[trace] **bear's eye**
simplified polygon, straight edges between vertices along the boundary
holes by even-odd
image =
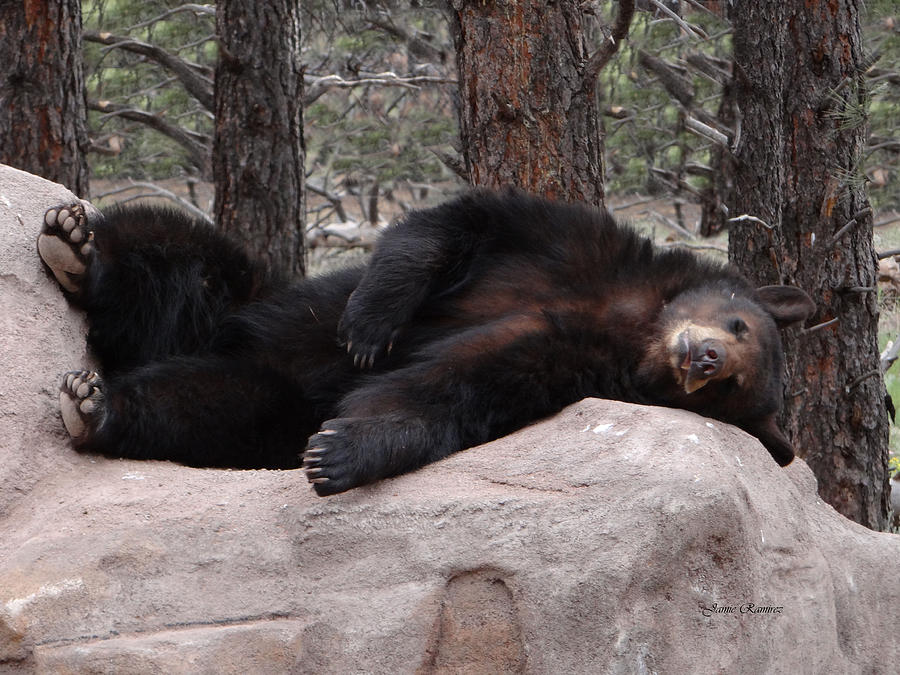
[[[749,327],[747,325],[741,318],[736,317],[729,320],[727,327],[729,331],[736,336],[740,337],[749,331]]]

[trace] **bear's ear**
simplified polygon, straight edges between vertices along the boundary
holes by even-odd
[[[744,430],[758,438],[779,465],[783,467],[789,465],[794,458],[795,453],[792,445],[778,426],[774,413],[744,426]]]
[[[762,286],[756,290],[763,306],[773,317],[777,325],[781,328],[806,319],[814,313],[816,306],[810,297],[802,290],[796,287],[783,285]]]

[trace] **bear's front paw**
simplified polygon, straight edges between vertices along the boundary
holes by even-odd
[[[372,316],[366,310],[367,303],[355,291],[349,299],[338,326],[339,337],[354,360],[354,365],[364,368],[372,368],[377,357],[390,354],[401,329],[383,315]]]
[[[361,463],[360,451],[354,442],[350,428],[353,420],[345,419],[334,419],[325,422],[319,432],[310,437],[303,459],[303,468],[309,481],[319,496],[325,496],[340,493],[358,486],[368,481],[361,477],[364,473]]]
[[[94,253],[93,234],[88,228],[84,207],[80,203],[66,206],[49,209],[45,214],[42,232],[39,236],[37,244],[39,255],[52,272],[59,283],[66,291],[76,294],[81,290],[81,282],[89,264],[90,256]]]
[[[77,445],[87,440],[102,420],[104,412],[104,398],[101,379],[96,372],[84,370],[75,370],[67,373],[64,377],[59,397],[61,412],[64,424],[69,434]]]

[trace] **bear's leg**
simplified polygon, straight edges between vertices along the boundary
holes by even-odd
[[[309,439],[303,462],[307,477],[319,495],[333,494],[386,477],[405,473],[462,449],[493,440],[585,396],[574,365],[567,362],[567,351],[556,342],[556,336],[546,316],[513,316],[451,336],[429,347],[419,361],[405,368],[376,375],[343,398],[339,406],[340,417],[322,423],[320,431]]]
[[[430,209],[411,212],[383,234],[358,286],[349,298],[339,325],[339,335],[356,363],[370,368],[376,359],[391,351],[395,342],[428,298],[442,295],[464,282],[474,254],[492,235],[493,218],[500,217],[489,209],[493,202],[482,203],[471,195]]]
[[[118,207],[86,215],[84,207],[74,204],[47,210],[38,245],[39,254],[70,297],[86,311],[89,327],[88,344],[100,363],[104,376],[175,355],[205,352],[225,317],[274,288],[265,268],[251,260],[241,248],[218,233],[209,225],[176,210],[140,205]]]
[[[224,359],[179,357],[101,380],[94,372],[75,371],[66,375],[62,384],[60,398],[64,422],[77,450],[124,458],[170,460],[193,466],[284,469],[299,467],[301,451],[306,438],[316,427],[315,412],[295,385],[278,373],[255,364]]]
[[[320,431],[311,437],[303,458],[303,466],[309,481],[320,496],[335,494],[388,477],[405,473],[442,458],[462,448],[454,420],[442,420],[421,415],[416,411],[407,410],[378,416],[366,417],[341,417],[324,422]]]

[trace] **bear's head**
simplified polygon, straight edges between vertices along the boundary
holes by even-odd
[[[787,465],[793,458],[795,451],[777,424],[777,414],[781,408],[783,355],[778,329],[806,319],[814,312],[816,306],[804,291],[792,286],[767,286],[754,290],[724,284],[720,286],[707,286],[681,293],[664,306],[658,318],[656,338],[642,364],[642,374],[653,378],[657,387],[665,379],[664,395],[668,404],[702,413],[738,425],[759,439],[781,466]]]

